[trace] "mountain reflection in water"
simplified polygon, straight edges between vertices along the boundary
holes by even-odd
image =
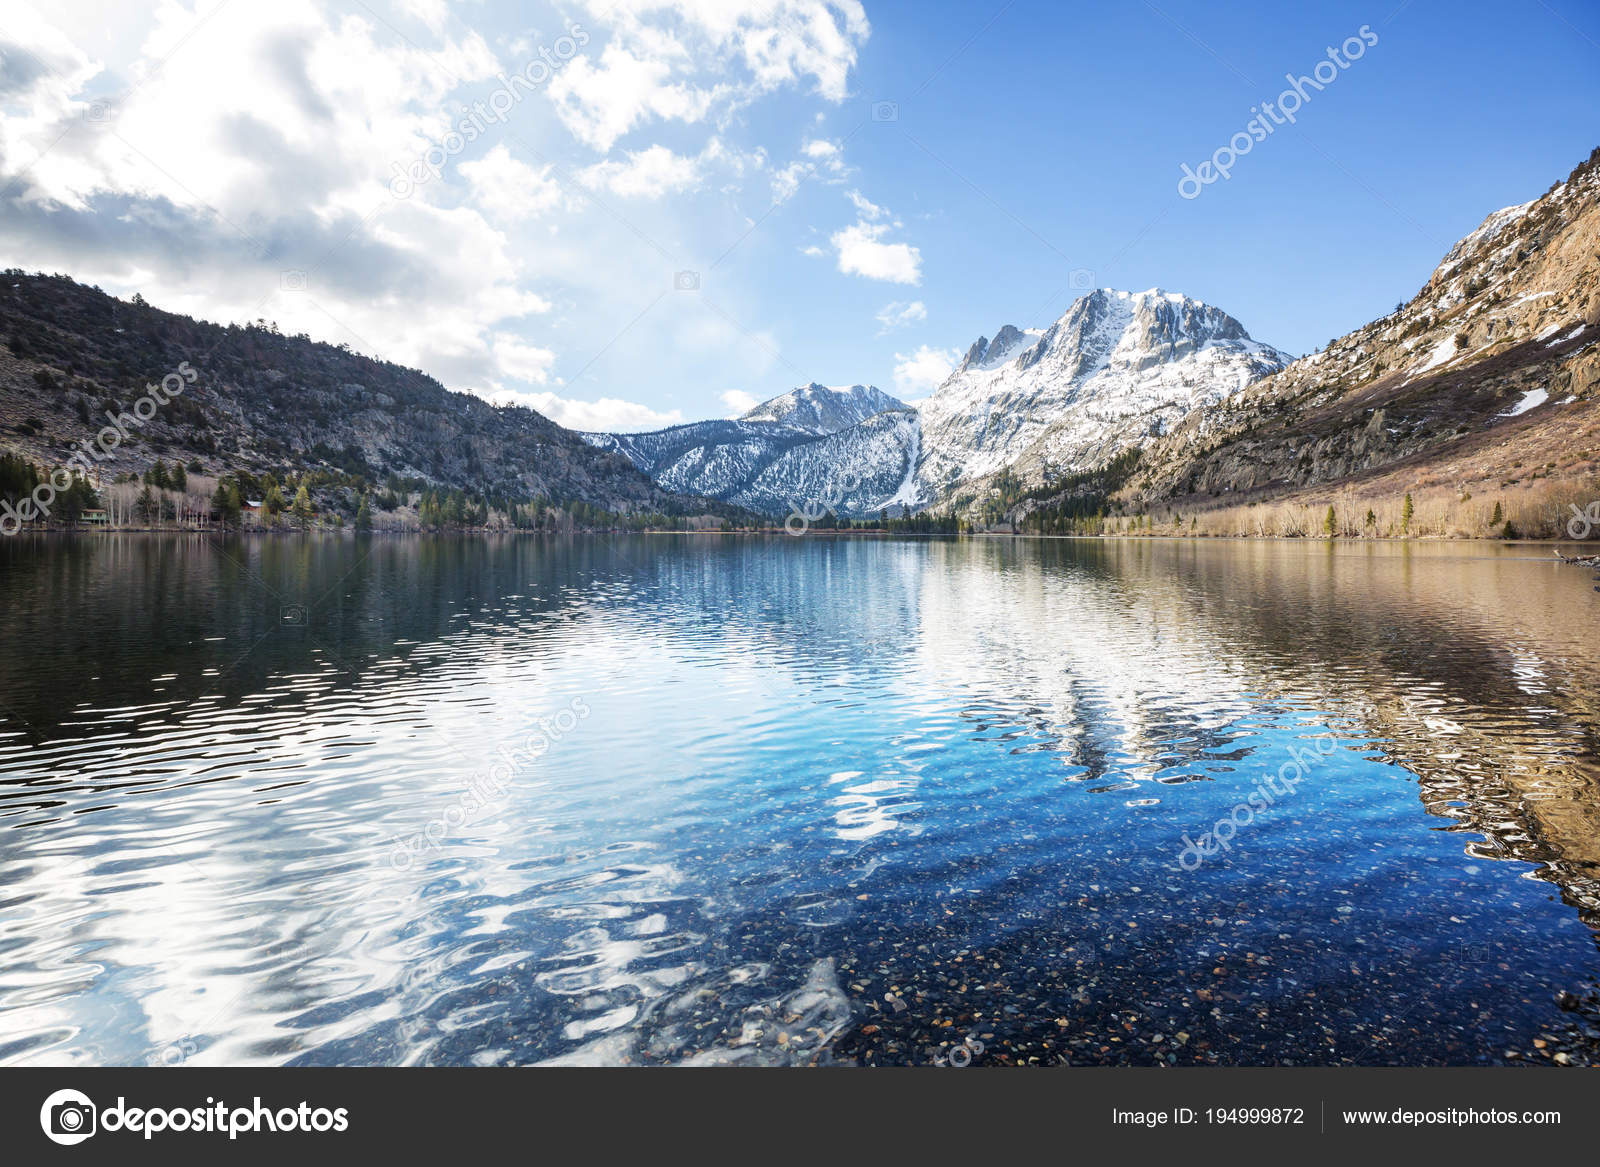
[[[1600,971],[1600,647],[1591,574],[1497,545],[680,537],[220,540],[113,536],[0,544],[0,1064],[931,1063],[967,1040],[977,1063],[1469,1063],[1597,1056],[1555,994],[1586,991]],[[1303,759],[1294,789],[1262,782]]]

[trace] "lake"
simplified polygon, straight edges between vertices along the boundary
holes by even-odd
[[[1596,1059],[1593,1019],[1556,1001],[1593,991],[1600,968],[1600,605],[1591,572],[1552,563],[1546,549],[1475,544],[801,537],[118,537],[0,540],[0,1064],[1457,1064]]]

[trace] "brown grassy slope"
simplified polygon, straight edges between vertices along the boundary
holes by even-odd
[[[1375,511],[1412,493],[1440,505],[1453,498],[1459,506],[1494,495],[1538,529],[1522,533],[1555,534],[1556,497],[1588,498],[1600,466],[1600,154],[1599,150],[1566,180],[1524,208],[1507,208],[1457,244],[1410,303],[1184,423],[1154,445],[1117,501],[1130,511],[1215,519],[1222,529],[1242,524],[1232,512],[1265,506],[1325,509],[1331,503]],[[1438,533],[1486,534],[1466,511],[1440,517]],[[1543,404],[1508,417],[1530,391],[1546,394]]]

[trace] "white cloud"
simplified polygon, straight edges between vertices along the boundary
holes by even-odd
[[[731,412],[729,417],[738,417],[755,408],[760,402],[756,397],[749,393],[741,390],[730,390],[720,395],[720,400]]]
[[[814,166],[803,161],[794,161],[783,167],[774,171],[771,184],[774,201],[780,203],[785,202],[795,194],[801,184],[814,171]]]
[[[803,142],[801,150],[802,157],[774,170],[771,181],[774,201],[781,203],[792,197],[803,183],[812,179],[828,185],[837,185],[846,181],[851,172],[845,163],[842,146],[831,141],[820,139],[808,139]]]
[[[822,257],[828,254],[824,249],[816,245],[809,245],[801,249],[801,254],[813,258]]]
[[[852,203],[863,220],[876,221],[883,217],[885,213],[884,209],[878,206],[867,199],[857,190],[846,191],[846,196]]]
[[[670,82],[672,67],[670,61],[644,58],[614,43],[603,48],[598,63],[587,57],[577,57],[554,78],[549,90],[569,131],[582,142],[606,153],[614,143],[634,126],[648,120],[677,120],[694,123],[704,119],[719,90],[701,91],[684,84]]]
[[[0,60],[0,99],[5,105],[33,110],[47,118],[69,111],[84,112],[88,104],[74,99],[80,88],[104,67],[79,49],[72,38],[46,22],[27,5],[15,5],[7,12],[5,26],[0,32]],[[36,124],[8,117],[1,123],[8,132],[4,140],[9,158],[10,136],[20,130],[36,128]]]
[[[286,333],[304,332],[430,372],[459,387],[484,390],[499,376],[491,334],[508,322],[549,309],[506,239],[473,204],[506,210],[531,171],[500,150],[475,163],[485,189],[465,202],[443,182],[430,183],[405,200],[390,195],[391,165],[415,158],[452,128],[445,101],[459,85],[491,81],[500,67],[480,35],[469,31],[424,49],[358,17],[331,17],[314,0],[276,0],[271,4],[213,4],[196,13],[175,2],[158,5],[115,68],[61,52],[61,35],[33,20],[7,18],[7,33],[53,66],[52,80],[0,105],[0,186],[12,182],[15,196],[0,205],[0,247],[20,266],[61,270],[125,296],[137,290],[160,307],[217,320],[274,319]],[[527,205],[539,208],[551,198],[534,176]],[[114,88],[125,77],[145,78],[131,91]],[[103,106],[85,95],[107,93]]]
[[[503,392],[492,396],[497,403],[524,405],[571,429],[606,432],[622,432],[658,429],[682,423],[683,417],[680,410],[658,412],[642,404],[606,397],[593,401],[570,400],[547,390],[529,393]]]
[[[538,215],[557,206],[561,200],[561,185],[550,176],[548,164],[537,169],[515,159],[504,144],[498,144],[477,160],[461,163],[457,171],[471,186],[474,199],[480,207],[497,218],[515,220]]]
[[[598,163],[582,171],[578,177],[585,185],[595,189],[607,189],[620,196],[652,199],[694,188],[701,181],[701,164],[698,159],[679,155],[664,146],[655,145],[641,151],[627,153],[625,161],[610,160]]]
[[[841,149],[810,111],[848,96],[848,75],[870,30],[857,0],[576,0],[588,41],[542,88],[523,85],[505,121],[491,120],[406,193],[390,189],[394,175],[458,135],[465,113],[492,103],[507,74],[571,26],[536,29],[501,6],[415,0],[370,9],[318,0],[168,0],[143,6],[95,3],[9,6],[0,22],[0,189],[0,250],[18,267],[64,271],[125,298],[136,291],[161,308],[226,321],[266,320],[430,373],[451,387],[491,395],[573,390],[560,377],[605,356],[586,385],[599,400],[551,407],[598,424],[666,424],[677,417],[601,395],[668,391],[660,383],[755,384],[782,358],[751,249],[723,269],[716,302],[740,317],[736,326],[690,295],[651,300],[678,268],[727,249],[729,209],[744,211],[721,184],[747,178],[759,196],[775,166],[751,139],[753,123],[791,126],[782,156],[821,181],[848,185]],[[770,122],[738,115],[755,97],[782,89],[808,91]],[[704,149],[651,134],[666,123],[716,123]],[[825,230],[779,248],[824,241]]]
[[[497,334],[494,339],[494,355],[500,372],[509,377],[528,382],[543,384],[548,383],[550,370],[556,359],[555,353],[548,349],[526,344],[515,336],[507,334]]]
[[[875,318],[880,325],[879,337],[892,331],[927,320],[927,313],[925,305],[921,300],[907,303],[897,301],[889,303],[879,310]]]
[[[834,234],[830,240],[838,254],[838,270],[845,274],[859,275],[866,278],[910,285],[921,283],[921,258],[919,248],[903,243],[886,243],[881,239],[891,228],[888,223],[859,222]]]
[[[441,32],[448,16],[448,5],[445,0],[401,0],[400,6],[403,11],[421,21],[432,31],[436,33]]]
[[[928,395],[948,377],[960,357],[957,350],[938,350],[925,345],[910,354],[895,353],[896,363],[893,376],[899,397],[909,400]]]
[[[597,58],[591,52],[576,59],[554,78],[549,90],[565,124],[577,138],[605,153],[630,130],[654,120],[698,122],[715,110],[730,111],[762,94],[810,80],[815,93],[836,104],[848,96],[848,73],[857,61],[857,48],[871,33],[860,0],[585,0],[593,21],[611,34]]]

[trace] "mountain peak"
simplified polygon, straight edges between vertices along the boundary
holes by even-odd
[[[813,382],[765,401],[739,418],[743,422],[779,424],[800,428],[819,434],[833,433],[859,423],[879,413],[906,408],[904,403],[875,387],[859,384],[846,387],[830,387]]]
[[[970,347],[957,371],[973,368],[993,368],[1013,357],[1038,338],[1038,333],[1028,333],[1010,324],[1005,324],[997,331],[992,341],[982,336]]]

